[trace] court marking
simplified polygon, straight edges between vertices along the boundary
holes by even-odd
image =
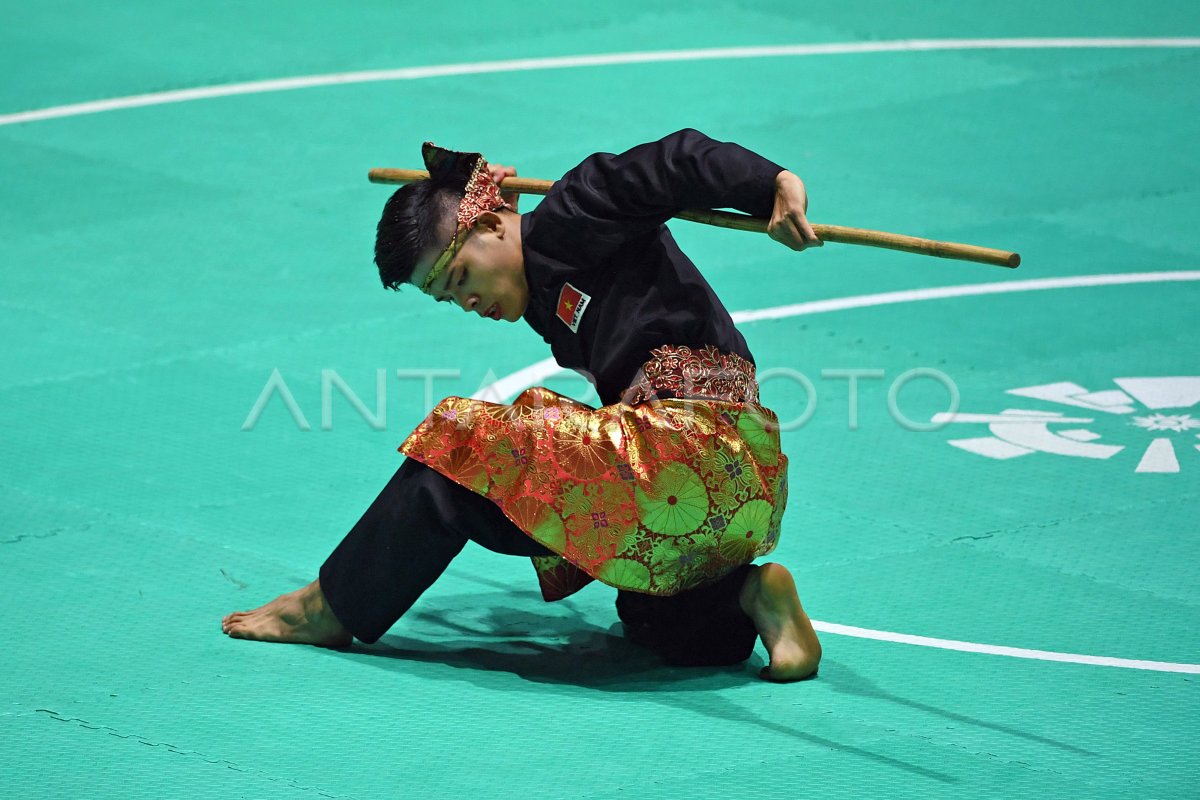
[[[136,95],[0,115],[0,126],[187,101],[335,85],[482,74],[651,63],[871,53],[986,49],[1137,48],[1200,48],[1200,38],[1158,38],[1034,38],[909,40],[754,47],[737,47],[524,59],[350,72],[256,81]],[[931,288],[834,299],[735,313],[733,319],[746,322],[881,305],[954,297],[1047,289],[1200,279],[1200,270],[1085,276]],[[1033,659],[1171,672],[1200,673],[1200,665],[1060,653],[940,639],[812,621],[815,629],[836,634],[938,648]],[[494,382],[475,395],[490,395],[518,381],[535,382],[560,370],[551,358]]]
[[[1104,274],[935,287],[833,298],[756,310],[737,311],[730,315],[736,323],[808,315],[852,309],[961,297],[1058,289],[1150,283],[1200,281],[1200,270]],[[1056,652],[944,639],[870,629],[812,620],[813,627],[819,631],[840,635],[943,649],[1029,659],[1165,672],[1200,674],[1200,664],[1153,661]],[[563,371],[552,357],[508,375],[482,388],[473,398],[499,402],[561,371]]]
[[[1200,674],[1200,664],[1192,664],[1117,658],[1009,647],[935,638],[861,628],[812,620],[813,627],[819,631],[848,636],[951,650],[1028,659],[1165,672]]]
[[[754,310],[737,311],[730,314],[735,323],[750,322],[886,305],[971,296],[1057,289],[1147,283],[1200,280],[1200,270],[1105,274],[1020,280],[935,287],[833,298]],[[562,371],[552,356],[488,384],[472,395],[473,399],[497,401],[514,396],[522,390]]]
[[[0,126],[10,125],[126,109],[214,98],[328,86],[457,76],[654,63],[901,52],[921,52],[962,50],[1184,48],[1200,48],[1200,37],[1112,38],[1066,37],[1058,38],[910,39],[904,40],[711,48],[531,58],[333,73],[253,81],[150,93],[63,105],[0,115]]]

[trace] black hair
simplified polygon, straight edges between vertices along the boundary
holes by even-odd
[[[384,287],[397,291],[410,280],[420,256],[439,243],[439,231],[445,231],[444,220],[453,216],[460,203],[464,193],[462,188],[451,183],[426,180],[404,186],[395,192],[386,203],[378,225],[375,247],[375,261]]]

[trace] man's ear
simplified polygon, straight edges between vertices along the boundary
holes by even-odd
[[[500,238],[503,238],[505,233],[505,221],[499,214],[493,211],[486,211],[479,216],[475,224],[475,228],[476,232],[491,232],[495,234]]]

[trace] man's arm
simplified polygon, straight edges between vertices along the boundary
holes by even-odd
[[[686,208],[733,208],[749,214],[772,219],[771,236],[797,250],[819,243],[806,219],[807,195],[800,179],[778,165],[737,144],[716,141],[697,131],[687,129],[616,155],[603,153],[592,155],[555,184],[553,203],[573,222],[585,225],[595,232],[622,238],[651,230]]]

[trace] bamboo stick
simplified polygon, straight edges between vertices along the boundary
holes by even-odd
[[[966,244],[939,241],[886,232],[833,225],[813,224],[813,230],[822,241],[874,247],[944,258],[982,263],[1008,268],[1017,268],[1021,262],[1018,253]],[[677,218],[714,226],[759,233],[767,233],[768,220],[739,213],[711,210],[687,210],[678,214]],[[369,170],[369,181],[380,184],[406,184],[429,179],[428,171],[381,168]],[[518,177],[506,177],[500,184],[503,191],[542,195],[546,194],[553,185],[553,181]]]

